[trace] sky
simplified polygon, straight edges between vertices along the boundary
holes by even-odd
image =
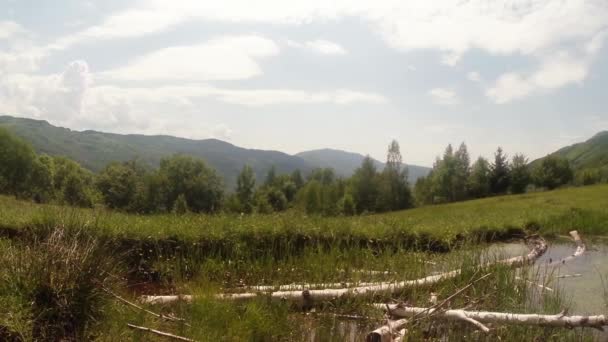
[[[608,127],[608,2],[604,0],[529,0],[493,1],[441,0],[315,0],[299,1],[277,0],[112,0],[94,1],[72,0],[0,0],[0,114],[47,120],[53,124],[77,130],[95,130],[119,133],[164,134],[196,139],[216,138],[247,148],[278,150],[292,154],[318,148],[333,148],[362,153],[383,160],[390,140],[398,140],[405,163],[430,166],[448,144],[466,143],[472,156],[490,157],[499,145],[510,155],[521,152],[533,160],[563,146],[585,140]]]

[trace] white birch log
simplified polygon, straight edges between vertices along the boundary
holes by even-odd
[[[586,250],[586,246],[583,242],[578,233],[576,230],[574,230],[569,232],[570,235],[573,239],[577,246],[577,247],[574,253],[558,261],[553,262],[548,265],[550,266],[556,266],[564,264],[582,255],[583,255]]]
[[[395,339],[395,334],[401,335],[402,330],[408,322],[407,318],[393,321],[389,320],[386,325],[382,326],[368,334],[366,337],[366,342],[391,342]]]
[[[397,304],[388,305],[384,304],[373,304],[376,308],[389,311],[392,316],[405,318],[423,314],[437,318],[460,320],[464,317],[482,323],[508,324],[515,325],[532,325],[569,328],[582,327],[588,327],[601,329],[608,324],[608,319],[603,315],[586,316],[578,315],[569,316],[564,313],[553,315],[507,313],[483,311],[449,310],[443,311],[439,309],[411,307],[404,306]]]
[[[216,298],[221,299],[244,300],[255,298],[261,295],[284,300],[299,301],[301,306],[306,307],[311,306],[313,301],[321,301],[330,300],[345,296],[365,296],[365,295],[386,293],[391,294],[406,289],[432,285],[444,280],[454,278],[461,274],[461,270],[458,269],[443,273],[413,280],[408,280],[396,282],[385,282],[373,283],[351,287],[344,287],[336,289],[324,289],[282,290],[266,293],[261,292],[233,293],[218,294]],[[545,253],[547,249],[547,245],[544,239],[537,237],[532,240],[533,246],[530,252],[524,256],[519,256],[499,261],[496,263],[506,265],[515,268],[534,263],[537,259]],[[167,303],[179,300],[192,301],[191,296],[184,295],[180,296],[175,295],[173,296],[145,296],[140,300],[145,303]],[[494,263],[486,263],[486,268]]]

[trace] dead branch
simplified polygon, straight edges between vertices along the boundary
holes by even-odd
[[[122,297],[105,288],[103,288],[104,291],[117,299],[122,302],[128,305],[145,312],[149,314],[158,318],[163,319],[168,321],[181,322],[187,326],[191,326],[189,325],[191,324],[185,323],[185,319],[180,318],[172,316],[173,315],[165,315],[159,314],[144,308],[134,303],[129,301]]]
[[[196,342],[195,340],[180,336],[168,333],[153,329],[145,327],[133,325],[134,324],[126,324],[129,328],[143,331],[155,334],[161,336],[178,340],[192,342]]]

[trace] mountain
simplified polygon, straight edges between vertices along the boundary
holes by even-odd
[[[60,156],[65,156],[78,162],[83,166],[93,171],[98,172],[111,161],[126,161],[137,157],[150,166],[158,166],[161,158],[176,153],[184,154],[202,158],[223,176],[228,189],[233,189],[239,172],[245,164],[249,164],[255,171],[258,181],[262,181],[270,168],[274,165],[278,173],[288,173],[298,169],[305,173],[315,168],[301,158],[276,151],[271,151],[242,148],[216,139],[193,140],[163,135],[150,136],[133,134],[124,135],[91,131],[85,131],[81,132],[54,126],[45,121],[5,116],[0,116],[0,126],[6,127],[22,138],[30,142],[37,152]]]
[[[330,167],[334,169],[336,173],[342,176],[351,176],[355,169],[359,167],[365,157],[361,154],[332,149],[320,149],[302,152],[295,154],[312,165],[317,165],[321,167]],[[411,184],[414,184],[418,178],[425,176],[429,173],[431,168],[413,165],[408,165],[408,178]],[[374,163],[379,170],[384,169],[384,163],[377,160],[373,159]]]
[[[238,174],[245,164],[249,164],[255,171],[258,182],[262,182],[269,169],[274,165],[278,173],[289,173],[297,169],[306,174],[316,167],[330,167],[335,169],[338,174],[348,176],[360,165],[363,158],[360,154],[334,150],[322,150],[303,152],[295,156],[278,151],[274,151],[242,148],[220,140],[214,139],[193,140],[165,135],[114,134],[89,130],[85,131],[77,131],[51,125],[46,121],[0,115],[0,126],[5,127],[32,144],[37,152],[57,156],[65,156],[78,162],[83,166],[95,172],[102,170],[111,161],[125,161],[137,158],[155,168],[163,157],[178,153],[202,158],[224,177],[227,189],[234,189]],[[415,180],[421,174],[428,172],[427,168],[410,166],[410,180]],[[383,163],[377,162],[379,168],[383,167]]]
[[[608,174],[608,131],[603,131],[598,133],[591,138],[584,142],[578,143],[564,147],[546,156],[557,156],[565,158],[569,160],[572,167],[575,171],[587,169],[600,169],[603,174]],[[545,157],[534,160],[534,161],[530,163],[530,167],[534,167],[546,157]]]
[[[584,142],[571,145],[560,149],[550,154],[560,156],[568,159],[575,170],[594,168],[603,168],[608,169],[608,131],[604,131],[598,133],[588,140]],[[538,163],[542,159],[535,160],[532,164]]]

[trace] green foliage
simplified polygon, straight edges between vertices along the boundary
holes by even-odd
[[[96,195],[94,187],[94,178],[93,174],[79,165],[75,162],[63,157],[55,157],[53,161],[54,173],[53,183],[55,188],[55,192],[59,201],[71,205],[81,207],[92,207],[95,200]]]
[[[550,190],[569,183],[573,180],[573,172],[567,159],[555,155],[544,158],[535,168],[533,174],[534,181],[537,186],[546,188]]]
[[[524,193],[528,185],[531,181],[531,177],[528,165],[528,161],[526,157],[522,154],[515,154],[512,160],[510,172],[510,182],[511,192],[517,194]]]
[[[104,203],[110,208],[123,209],[134,207],[134,202],[138,188],[138,184],[141,178],[134,169],[127,164],[119,163],[116,162],[109,165],[98,175],[96,184],[98,189],[102,195]]]
[[[18,334],[22,340],[47,341],[66,341],[89,340],[93,338],[93,329],[103,317],[107,298],[101,286],[112,287],[113,282],[109,275],[117,269],[117,262],[110,251],[104,249],[104,244],[88,232],[55,228],[48,232],[42,232],[38,239],[29,245],[14,244],[0,248],[0,262],[3,266],[0,270],[0,304],[10,298],[15,306],[10,308],[0,308],[0,316],[8,315],[14,317],[9,322],[0,317],[0,325],[9,323],[4,327]]]
[[[490,167],[490,192],[493,194],[502,194],[506,193],[510,186],[510,179],[509,168],[510,168],[507,155],[503,153],[502,147],[499,147],[494,155],[494,161]]]
[[[35,154],[31,146],[8,131],[0,127],[0,192],[10,193],[16,196],[27,191],[28,187],[28,182],[33,167],[36,160]]]
[[[361,213],[366,212],[375,212],[380,192],[378,182],[377,171],[372,159],[368,155],[363,161],[361,167],[356,170],[351,180],[351,186],[352,192],[357,208],[357,212]]]
[[[174,156],[162,159],[158,173],[161,187],[164,187],[163,192],[166,196],[165,201],[166,208],[173,208],[175,202],[180,195],[184,196],[188,205],[189,209],[195,212],[213,212],[221,209],[221,205],[223,194],[223,185],[221,179],[214,170],[208,167],[203,160],[183,155],[174,155]]]
[[[413,203],[412,197],[407,178],[407,168],[402,168],[402,158],[398,144],[394,139],[389,146],[386,165],[384,169],[378,176],[378,184],[380,193],[376,209],[381,212],[399,210],[411,207]]]
[[[349,193],[345,193],[338,204],[338,206],[340,213],[347,216],[351,216],[356,214],[356,207],[355,202],[351,194]]]
[[[180,194],[176,199],[173,205],[173,207],[172,211],[174,214],[181,215],[185,214],[189,212],[189,207],[186,198],[184,194]]]
[[[575,172],[575,184],[580,185],[590,185],[599,183],[603,181],[602,178],[603,178],[601,169],[593,168],[585,169]]]
[[[45,203],[50,201],[55,198],[55,191],[53,181],[54,167],[54,163],[52,158],[46,155],[42,155],[37,157],[33,164],[28,182],[28,188],[29,196],[39,203]]]
[[[479,157],[477,161],[473,164],[470,175],[468,187],[470,196],[474,198],[480,198],[487,197],[490,193],[490,165],[488,161],[483,157]]]
[[[245,165],[242,170],[237,179],[237,185],[236,190],[237,198],[240,203],[240,210],[245,213],[252,213],[254,206],[255,180],[255,175],[252,168],[249,165]]]

